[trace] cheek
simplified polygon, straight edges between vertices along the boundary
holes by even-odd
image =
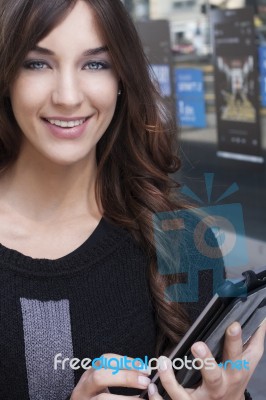
[[[117,99],[117,90],[113,90],[108,92],[109,91],[102,92],[102,94],[101,95],[97,94],[98,95],[94,97],[94,105],[98,112],[103,114],[104,115],[109,116],[110,119],[114,113],[116,107]]]
[[[94,106],[100,111],[108,113],[114,111],[116,105],[118,92],[118,80],[114,76],[110,76],[100,77],[95,77],[93,81],[88,82],[84,82],[84,86],[87,96],[91,101]]]
[[[16,118],[24,118],[27,114],[27,116],[32,114],[38,109],[38,105],[42,100],[44,96],[44,88],[40,85],[32,85],[32,83],[27,80],[18,80],[12,87],[10,91],[11,101],[12,106],[14,114]]]

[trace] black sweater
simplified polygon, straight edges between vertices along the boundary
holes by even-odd
[[[148,258],[128,232],[102,219],[96,229],[83,245],[71,253],[57,260],[34,259],[0,245],[0,399],[11,400],[64,400],[72,391],[84,370],[80,369],[74,371],[66,361],[64,370],[59,363],[56,371],[54,368],[54,357],[61,352],[59,359],[75,357],[81,359],[98,357],[104,353],[113,353],[142,358],[155,356],[156,327],[147,276]],[[202,272],[199,281],[200,295],[199,302],[189,304],[192,323],[212,295],[212,282],[208,273]],[[133,392],[122,389],[111,389],[112,392],[128,394]]]

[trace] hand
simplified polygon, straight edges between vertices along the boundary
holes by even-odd
[[[230,360],[234,361],[239,360],[247,360],[249,369],[231,369],[230,366],[225,369],[219,367],[215,361],[215,369],[208,370],[203,367],[201,371],[202,375],[202,384],[195,389],[185,389],[177,382],[173,372],[170,360],[165,357],[160,357],[161,368],[159,368],[159,374],[161,382],[163,386],[172,400],[243,400],[245,388],[262,356],[264,351],[264,341],[266,330],[266,323],[263,324],[256,332],[243,352],[241,333],[241,327],[239,323],[235,322],[229,326],[226,332],[223,353],[223,361]],[[198,342],[193,345],[191,350],[195,358],[199,358],[203,360],[206,358],[213,357],[207,346],[202,342]],[[157,388],[155,384],[149,384],[149,400],[162,400],[162,398],[158,393]]]
[[[149,372],[142,370],[119,370],[117,374],[113,374],[113,369],[100,369],[98,370],[91,368],[84,372],[80,379],[71,396],[70,400],[87,400],[91,399],[98,400],[113,400],[117,399],[122,400],[129,400],[129,396],[118,396],[110,393],[107,387],[125,387],[143,389],[141,390],[147,389],[150,380],[148,377]],[[114,354],[106,354],[102,355],[107,359],[114,358],[120,359],[121,356]],[[128,356],[127,360],[132,360]]]

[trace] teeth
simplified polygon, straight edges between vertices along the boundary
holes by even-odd
[[[69,128],[80,125],[84,123],[86,119],[77,120],[69,121],[63,121],[59,120],[47,119],[47,121],[54,125],[65,128]]]

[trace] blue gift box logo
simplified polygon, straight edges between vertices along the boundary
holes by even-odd
[[[210,206],[214,174],[209,173],[204,175],[209,206],[168,212],[155,213],[153,217],[155,246],[156,246],[158,271],[163,275],[171,275],[182,274],[186,276],[186,283],[176,283],[167,287],[165,291],[166,298],[170,301],[183,302],[198,302],[198,272],[204,270],[212,270],[213,282],[213,295],[225,281],[224,276],[223,261],[226,267],[234,268],[247,264],[248,258],[245,240],[245,233],[242,207],[239,203],[225,204],[216,204],[238,190],[237,183],[232,185]],[[202,204],[204,202],[186,186],[182,189],[183,193]]]

